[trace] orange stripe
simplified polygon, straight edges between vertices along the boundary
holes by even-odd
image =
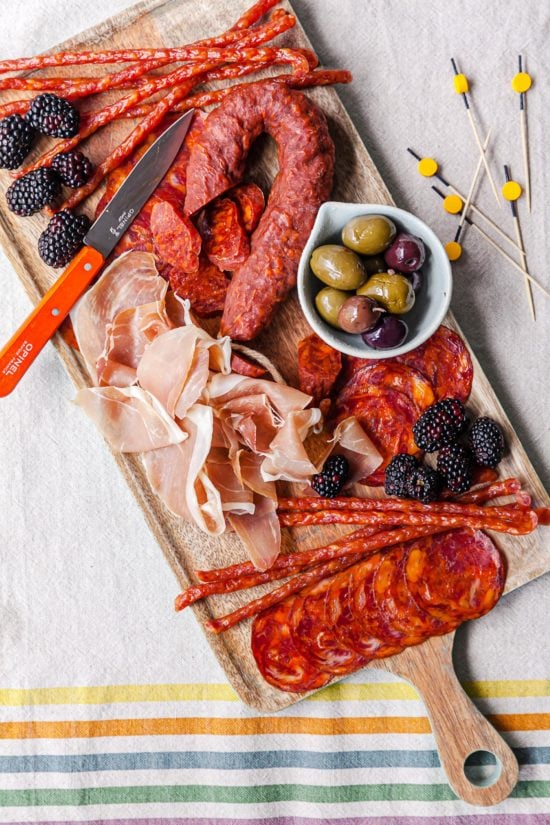
[[[431,730],[427,717],[362,717],[333,719],[298,717],[219,718],[162,718],[77,721],[71,722],[13,722],[0,724],[0,738],[7,739],[62,738],[87,738],[125,736],[187,735],[222,735],[295,734],[328,735],[396,733],[428,734]],[[488,717],[497,729],[504,731],[519,730],[550,730],[550,714],[499,714]]]

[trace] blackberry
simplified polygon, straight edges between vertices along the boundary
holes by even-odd
[[[60,181],[56,173],[46,168],[40,168],[25,175],[11,184],[6,192],[6,198],[9,209],[16,214],[22,216],[30,216],[55,200],[60,190]]]
[[[407,492],[408,496],[426,504],[437,499],[440,494],[443,484],[442,476],[436,471],[424,465],[419,465],[412,475],[407,486]]]
[[[417,421],[413,428],[414,440],[418,447],[427,452],[431,452],[455,441],[464,430],[467,425],[467,420],[463,404],[459,399],[445,398],[430,406]]]
[[[450,491],[457,494],[467,492],[473,484],[472,471],[473,457],[469,448],[457,443],[441,447],[438,454],[437,461],[437,470],[444,478],[447,486]]]
[[[338,495],[348,477],[349,471],[349,465],[345,456],[336,454],[328,458],[323,467],[322,472],[314,475],[311,481],[311,485],[316,492],[322,497],[332,498]]]
[[[66,100],[50,93],[43,93],[33,100],[25,117],[28,123],[40,133],[60,138],[69,138],[75,136],[79,129],[80,117],[79,112]]]
[[[35,135],[35,131],[29,123],[18,114],[14,114],[0,120],[0,168],[15,169],[21,165],[31,149]]]
[[[78,188],[84,185],[89,179],[93,170],[92,162],[80,151],[71,151],[56,155],[52,161],[51,168],[57,172],[63,183],[72,188]]]
[[[408,484],[411,479],[412,475],[419,465],[417,459],[411,455],[402,453],[394,456],[388,465],[385,471],[385,479],[384,488],[387,495],[396,496],[403,498],[408,496],[407,490]]]
[[[479,465],[492,468],[496,467],[502,458],[506,447],[504,437],[501,429],[495,421],[488,417],[481,417],[476,420],[472,426],[469,435],[469,441],[472,447],[475,459]]]
[[[38,243],[38,249],[40,256],[45,263],[53,267],[59,267],[66,266],[82,246],[84,237],[90,226],[90,221],[86,215],[78,215],[69,210],[62,210],[51,219],[47,227],[40,236]]]

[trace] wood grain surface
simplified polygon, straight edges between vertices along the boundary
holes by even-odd
[[[513,755],[491,728],[462,692],[451,667],[452,634],[444,640],[436,639],[372,666],[401,675],[416,685],[426,701],[445,768],[456,793],[476,804],[493,804],[508,794],[518,775]],[[62,44],[67,49],[122,46],[174,46],[223,31],[237,19],[251,1],[148,0]],[[149,488],[139,457],[117,454],[115,458],[165,556],[183,588],[193,579],[192,569],[229,564],[243,558],[243,551],[235,536],[208,537],[171,515]],[[392,199],[334,89],[322,88],[308,92],[325,112],[336,147],[336,176],[332,200],[392,204]],[[261,678],[250,652],[250,623],[246,622],[218,637],[207,637],[229,680],[245,703],[265,713],[284,708],[302,697],[297,694],[286,694],[271,687]],[[47,221],[42,215],[19,219],[7,210],[3,197],[0,203],[0,241],[32,301],[38,301],[57,275],[38,258],[37,240]],[[502,476],[518,475],[539,504],[550,504],[546,493],[474,355],[475,379],[469,406],[473,413],[494,416],[503,426],[510,451],[500,467]],[[294,295],[280,311],[273,325],[254,344],[271,356],[289,383],[296,383],[296,342],[310,331]],[[550,555],[547,551],[548,529],[543,528],[526,537],[493,536],[507,560],[507,592],[550,570]],[[465,755],[479,747],[497,752],[504,766],[499,780],[490,788],[478,789],[465,779],[462,767]],[[284,546],[304,549],[324,544],[342,531],[336,527],[313,527],[285,531]],[[87,153],[96,161],[105,157],[132,127],[127,120],[109,127],[89,140]],[[236,593],[197,604],[193,609],[201,627],[208,617],[222,615],[249,600],[247,593]],[[89,385],[88,375],[78,354],[57,335],[54,344],[76,388]],[[250,176],[265,184],[272,179],[276,165],[274,146],[267,140],[255,153]],[[311,45],[299,25],[279,39],[282,45]],[[11,180],[5,170],[0,175],[3,190]],[[91,215],[99,193],[87,203],[86,211]],[[292,485],[281,485],[281,494],[292,493]],[[94,74],[93,67],[84,67],[77,72]],[[457,713],[450,715],[445,712],[451,702]],[[446,323],[458,329],[451,314]],[[24,380],[32,381],[32,369]],[[50,73],[60,75],[59,67]]]

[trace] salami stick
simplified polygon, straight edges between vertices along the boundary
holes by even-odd
[[[279,0],[259,0],[245,12],[233,26],[230,31],[245,29],[251,26],[271,9],[281,1]]]
[[[354,497],[325,498],[313,497],[279,499],[278,508],[280,513],[287,511],[296,513],[336,511],[365,512],[377,511],[382,512],[395,512],[468,516],[484,518],[488,516],[488,510],[473,503],[455,502],[448,501],[425,504],[414,500],[391,498],[385,499]],[[498,506],[491,509],[490,518],[500,517],[504,519],[508,517],[516,518],[517,513],[506,507]],[[512,492],[516,492],[518,488],[514,484]]]
[[[419,529],[411,527],[401,528],[401,532],[391,529],[381,530],[378,525],[370,525],[349,533],[329,544],[311,550],[295,552],[277,558],[269,570],[283,570],[299,562],[305,567],[316,564],[350,553],[362,552],[362,547],[376,536],[378,543],[374,546],[376,550],[394,543],[416,537]],[[204,571],[195,570],[195,574],[203,582],[221,581],[238,578],[258,572],[252,562],[248,561],[221,568]],[[430,526],[425,528],[431,533],[440,531],[440,528],[434,528]],[[405,529],[407,538],[401,538]],[[394,542],[394,535],[397,531],[398,537]],[[371,549],[369,544],[365,552]]]
[[[0,61],[0,73],[23,71],[53,67],[92,64],[96,65],[114,63],[139,61],[152,59],[161,60],[167,59],[167,62],[182,62],[189,59],[193,49],[217,45],[229,45],[239,42],[245,30],[254,24],[271,8],[280,0],[267,0],[255,4],[241,17],[233,27],[226,32],[213,38],[208,38],[185,46],[168,49],[131,49],[71,52],[67,51],[44,55]],[[287,13],[280,9],[276,14]]]
[[[299,89],[338,84],[346,84],[352,82],[352,73],[346,70],[318,70],[302,75],[298,75],[290,73],[269,77],[269,81],[279,82],[291,88]],[[203,108],[218,103],[229,93],[248,84],[244,83],[216,90],[200,92],[180,102],[173,107],[172,112],[184,112],[188,107]],[[129,109],[122,117],[135,118],[145,116],[151,109],[154,104],[145,103]],[[250,72],[256,71],[258,67],[252,66]],[[241,71],[239,77],[247,72]]]
[[[537,516],[533,510],[508,510],[505,518],[485,512],[483,517],[465,515],[434,513],[400,512],[399,524],[410,526],[423,525],[434,525],[442,529],[469,527],[473,529],[487,529],[515,535],[523,535],[531,532],[537,527]],[[334,524],[352,524],[385,525],[389,519],[386,511],[361,512],[346,510],[328,510],[319,512],[284,512],[279,514],[280,526],[289,527]]]
[[[144,74],[169,63],[170,59],[158,60],[151,59],[147,61],[142,61],[112,74],[106,75],[102,78],[94,77],[71,78],[49,77],[12,77],[0,79],[0,90],[51,91],[55,91],[59,95],[71,100],[108,90],[122,87],[130,82],[130,88],[135,88]]]
[[[301,572],[310,565],[305,565],[297,561],[295,565],[290,565],[285,569],[271,569],[267,571],[231,579],[201,583],[189,587],[176,597],[175,604],[176,611],[180,611],[191,605],[197,601],[208,596],[228,593],[251,588],[268,582],[285,578]],[[350,564],[364,557],[360,554],[353,554],[345,558]],[[340,564],[343,560],[337,559],[330,564]]]
[[[303,587],[316,582],[335,572],[333,561],[342,559],[345,563],[342,569],[356,562],[357,554],[350,549],[352,545],[360,547],[359,552],[362,557],[376,550],[406,541],[439,532],[441,528],[435,527],[426,527],[422,528],[408,528],[398,529],[391,532],[373,536],[369,539],[361,539],[350,541],[348,545],[339,548],[330,556],[320,560],[323,562],[313,569],[300,574],[274,590],[225,616],[207,622],[205,626],[210,632],[221,633],[242,621],[256,615],[292,594],[299,592]],[[350,564],[349,559],[351,555],[354,560]]]
[[[212,78],[207,77],[208,73],[224,64],[224,59],[199,63],[187,64],[161,77],[153,78],[123,98],[87,116],[78,134],[74,137],[59,142],[49,151],[13,175],[17,179],[38,168],[50,166],[56,154],[71,150],[99,129],[121,116],[136,104],[161,91],[179,86],[185,92],[177,96],[178,101],[186,96],[196,84]],[[247,49],[242,52],[252,58],[249,62],[253,67],[264,66],[272,60],[277,61],[281,53],[289,50]],[[289,60],[288,55],[282,55],[284,62]],[[148,114],[153,111],[155,103]]]

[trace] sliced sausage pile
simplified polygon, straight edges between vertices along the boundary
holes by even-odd
[[[503,592],[505,577],[504,563],[498,550],[491,540],[481,531],[457,530],[425,537],[378,552],[338,574],[305,588],[257,616],[252,627],[252,650],[258,667],[266,681],[283,691],[301,692],[319,688],[336,676],[347,675],[372,660],[393,655],[430,637],[451,632],[464,621],[480,617],[493,608]]]
[[[346,358],[337,386],[333,415],[336,423],[354,414],[384,457],[382,465],[362,482],[371,485],[383,485],[385,468],[393,456],[399,453],[415,454],[419,451],[414,441],[412,429],[415,422],[428,407],[441,398],[454,397],[465,402],[470,394],[473,376],[473,366],[470,355],[460,336],[447,327],[441,326],[421,347],[397,357],[377,361],[352,358]]]

